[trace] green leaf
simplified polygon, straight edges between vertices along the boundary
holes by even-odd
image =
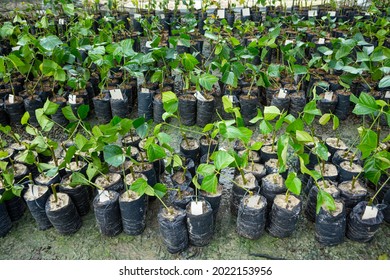
[[[30,119],[30,115],[28,111],[26,111],[21,119],[21,123],[22,125],[26,125],[27,124],[29,119]]]
[[[144,117],[139,117],[141,118],[136,119],[133,121],[133,125],[136,130],[137,133],[140,138],[145,138],[148,132],[148,127],[149,129],[147,122],[146,123]]]
[[[67,149],[64,159],[64,160],[66,163],[70,163],[72,161],[73,157],[77,150],[76,146],[73,145],[71,146]]]
[[[211,91],[213,87],[213,86],[217,81],[218,83],[218,78],[215,76],[207,73],[203,73],[199,78],[199,84],[208,91]]]
[[[225,111],[225,112],[229,113],[233,112],[233,104],[229,97],[230,96],[225,95],[223,96],[222,97],[223,107]]]
[[[372,129],[359,128],[360,139],[360,143],[357,147],[361,152],[362,154],[361,159],[364,159],[371,155],[371,153],[377,148],[378,138],[378,134],[371,130]]]
[[[53,35],[49,35],[49,36],[41,38],[39,41],[40,45],[47,51],[53,51],[54,49],[55,48],[63,43],[57,36]]]
[[[353,111],[353,113],[357,114],[358,115],[362,115],[371,114],[375,112],[379,109],[379,107],[375,101],[375,99],[371,96],[366,93],[362,92],[359,97],[358,101]],[[351,95],[351,101],[356,101]]]
[[[43,110],[46,115],[52,115],[56,113],[59,107],[59,105],[53,102],[52,102],[48,99],[47,99],[44,105]]]
[[[221,150],[220,151],[214,152],[212,156],[212,160],[214,161],[215,168],[218,170],[222,170],[222,169],[227,167],[234,161],[234,157],[231,156],[228,152]]]
[[[331,114],[327,113],[325,114],[319,119],[319,123],[322,125],[326,125],[329,121],[331,117]]]
[[[176,94],[171,91],[167,91],[162,93],[162,98],[163,106],[165,111],[171,114],[173,114],[177,111],[178,107],[178,99],[176,95]]]
[[[216,175],[217,174],[210,174],[212,175],[205,176],[202,181],[201,185],[201,189],[209,193],[216,193],[217,191],[218,183],[218,179]]]
[[[158,142],[159,140],[160,145],[167,144],[171,143],[172,137],[166,133],[162,132],[161,132],[157,134]]]
[[[318,51],[324,54],[325,55],[331,55],[333,52],[334,51],[324,46],[322,46],[318,48]]]
[[[336,210],[336,207],[334,199],[330,194],[325,191],[321,190],[319,190],[317,197],[317,205],[316,210],[317,214],[318,214],[322,205],[326,205],[324,206],[329,210],[327,211],[332,211]]]
[[[214,174],[216,166],[209,164],[200,164],[197,169],[196,172],[201,175],[203,176],[207,176],[213,174]]]
[[[300,195],[301,191],[302,182],[301,181],[296,175],[298,175],[294,172],[290,172],[285,182],[285,184],[288,190],[296,195]]]
[[[325,144],[318,142],[317,141],[316,145],[313,150],[315,154],[319,156],[323,161],[327,161],[329,156],[328,151],[328,150]]]
[[[256,151],[260,150],[263,145],[263,143],[261,142],[255,142],[250,148],[250,150],[255,151]]]
[[[133,182],[130,187],[131,190],[135,192],[139,195],[141,196],[145,194],[147,187],[149,186],[147,182],[148,181],[143,178],[139,178]]]
[[[166,156],[165,150],[163,148],[156,144],[152,143],[147,148],[147,154],[149,162],[153,162],[157,160],[165,158]]]
[[[296,131],[296,135],[297,141],[302,142],[314,142],[314,139],[313,138],[308,132],[304,131]]]
[[[233,87],[237,87],[237,83],[238,81],[237,76],[233,73],[235,72],[230,71],[226,71],[223,75],[221,81],[224,83]]]
[[[264,120],[263,119],[260,123],[259,127],[261,134],[268,134],[272,132],[273,131],[273,127],[271,123],[268,121]]]
[[[192,71],[199,62],[195,57],[190,54],[186,53],[185,53],[183,54],[182,55],[182,63],[186,71]]]
[[[120,147],[116,145],[112,144],[110,145],[104,146],[103,150],[104,160],[109,164],[115,167],[118,167],[124,163],[125,159],[125,155],[121,147]]]
[[[346,45],[342,45],[337,51],[335,55],[336,60],[340,60],[340,59],[349,55],[352,49],[352,47]]]
[[[272,120],[276,117],[281,114],[279,108],[278,108],[275,106],[265,106],[264,109],[264,119],[267,120]]]
[[[70,122],[74,122],[78,121],[77,117],[74,114],[70,105],[66,106],[61,109],[63,114],[67,120],[72,121]]]
[[[332,126],[333,130],[336,130],[339,126],[339,118],[335,115],[333,115],[333,128]]]
[[[83,104],[79,106],[77,110],[77,113],[80,119],[83,120],[88,116],[89,110],[89,105]]]
[[[158,183],[154,185],[153,188],[155,196],[159,197],[161,199],[167,192],[167,188],[164,184],[160,183]]]
[[[74,4],[70,3],[66,4],[62,4],[62,7],[65,14],[69,16],[73,16],[74,14]]]
[[[293,70],[295,75],[302,75],[307,74],[308,70],[307,67],[300,65],[293,65]]]
[[[79,172],[73,172],[71,176],[71,181],[70,185],[73,186],[85,185],[89,185],[89,183],[87,179],[86,179],[84,175]]]
[[[386,75],[388,76],[384,76],[379,82],[378,87],[381,88],[385,88],[390,87],[390,75]]]

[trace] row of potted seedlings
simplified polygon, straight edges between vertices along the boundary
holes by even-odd
[[[91,127],[85,120],[89,109],[86,105],[80,106],[75,116],[70,106],[61,109],[72,125],[68,130],[70,142],[58,143],[48,138],[48,134],[56,123],[50,118],[60,107],[49,101],[35,113],[40,129],[29,124],[29,113],[24,114],[22,121],[27,133],[33,136],[34,140],[24,141],[7,126],[1,130],[16,142],[2,150],[2,235],[9,231],[13,220],[20,219],[25,209],[25,200],[40,229],[46,229],[52,225],[62,234],[74,233],[82,226],[80,217],[89,211],[89,199],[93,197],[93,206],[98,227],[102,234],[113,236],[123,231],[128,234],[141,234],[145,226],[145,215],[152,196],[156,197],[162,204],[158,219],[163,240],[170,253],[183,251],[188,245],[205,246],[211,241],[223,188],[218,181],[223,169],[230,167],[235,170],[231,195],[231,214],[237,216],[237,233],[244,237],[254,239],[261,237],[265,228],[274,236],[285,237],[292,235],[302,208],[308,219],[316,222],[316,238],[321,244],[334,245],[343,242],[345,234],[351,239],[363,242],[371,240],[384,218],[388,221],[388,211],[379,203],[388,204],[388,157],[388,136],[381,140],[378,123],[388,104],[376,100],[363,92],[359,98],[354,97],[355,106],[354,113],[360,115],[371,115],[372,121],[368,127],[362,124],[356,150],[348,148],[339,138],[316,139],[314,129],[314,119],[319,116],[319,123],[325,125],[332,119],[334,130],[338,128],[338,117],[330,113],[322,114],[314,100],[308,103],[297,118],[281,111],[276,106],[267,106],[250,121],[254,124],[259,123],[259,137],[253,138],[253,131],[246,127],[239,108],[234,106],[229,98],[223,97],[224,111],[233,115],[233,119],[207,123],[200,135],[201,139],[186,137],[188,130],[181,122],[178,97],[172,92],[162,92],[162,100],[164,109],[163,122],[155,126],[152,133],[150,125],[143,117],[133,120],[114,117],[108,124]],[[164,132],[166,125],[180,131],[182,138],[179,154],[171,146],[171,136]],[[366,180],[377,188],[369,201]],[[301,194],[302,186],[307,194],[306,204]],[[228,142],[227,149],[217,144]],[[306,124],[311,133],[303,130]],[[121,138],[122,145],[115,144]]]
[[[311,18],[304,21],[299,21],[299,15],[293,14],[287,17],[269,17],[263,22],[242,21],[238,18],[232,28],[224,19],[210,17],[196,19],[195,14],[188,12],[178,21],[167,26],[160,22],[161,18],[150,13],[134,19],[143,29],[138,31],[113,17],[105,16],[96,21],[91,15],[75,8],[63,8],[61,17],[66,18],[66,27],[60,35],[52,26],[57,26],[59,19],[48,14],[32,19],[36,26],[34,31],[24,22],[31,20],[22,12],[11,15],[9,20],[3,23],[0,34],[10,48],[0,56],[0,71],[2,78],[0,91],[3,102],[0,107],[0,121],[6,125],[8,117],[12,124],[19,124],[24,110],[29,111],[32,122],[36,122],[33,110],[42,107],[48,97],[62,106],[70,103],[76,113],[79,104],[89,104],[94,107],[99,121],[107,124],[113,116],[128,117],[135,100],[138,100],[138,115],[161,123],[162,110],[161,93],[168,90],[173,91],[185,101],[185,110],[189,112],[187,125],[197,124],[203,126],[211,121],[201,119],[216,106],[222,116],[226,117],[220,96],[227,95],[243,108],[242,113],[247,124],[255,114],[257,108],[273,105],[296,116],[313,96],[312,88],[317,88],[318,105],[323,113],[333,112],[341,119],[346,119],[350,112],[348,108],[351,92],[358,97],[361,91],[368,92],[377,99],[389,100],[388,91],[390,83],[387,67],[389,59],[386,19],[388,15],[383,15],[373,6],[367,11],[372,15],[361,24],[356,20],[344,22],[333,17]],[[66,121],[59,110],[59,116],[65,125]],[[188,96],[197,92],[196,98]]]

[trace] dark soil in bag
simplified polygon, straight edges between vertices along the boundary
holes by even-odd
[[[333,246],[343,243],[346,229],[346,213],[344,205],[341,201],[335,201],[337,210],[330,212],[322,207],[321,208],[319,213],[316,217],[315,227],[316,235],[316,240],[320,243],[326,246]]]
[[[353,178],[357,178],[357,176],[364,176],[363,172],[363,168],[359,165],[355,163],[352,162],[352,163],[345,161],[343,162],[341,162],[338,169],[339,171],[339,180],[340,182],[352,180]]]
[[[158,94],[154,96],[153,103],[153,119],[155,123],[161,123],[164,121],[162,117],[165,111],[163,107],[163,104],[161,94]]]
[[[30,96],[28,97],[23,100],[25,108],[25,111],[29,112],[30,117],[29,122],[33,125],[35,126],[39,124],[38,123],[35,113],[35,110],[43,107],[43,104],[41,100],[38,96],[34,95],[35,96]]]
[[[214,97],[210,96],[208,100],[203,101],[197,100],[197,111],[196,124],[201,127],[203,128],[206,124],[211,123],[214,117],[215,111],[215,104]]]
[[[241,113],[244,120],[245,125],[255,125],[251,123],[250,124],[250,120],[257,116],[257,110],[259,106],[259,100],[256,96],[246,95],[240,95],[239,98],[240,101]]]
[[[368,219],[363,219],[363,215],[365,212],[368,203],[365,201],[361,201],[353,208],[349,215],[346,235],[349,239],[360,242],[367,242],[371,241],[378,230],[384,219],[383,213],[378,209],[378,212],[376,216]]]
[[[187,142],[184,138],[181,142],[180,145],[180,153],[184,155],[187,159],[188,158],[192,159],[195,163],[196,165],[199,161],[200,155],[200,148],[199,141],[196,139],[187,137]]]
[[[204,155],[211,155],[213,152],[218,150],[219,144],[217,140],[216,139],[208,138],[204,137],[206,136],[202,136],[200,139],[199,143],[200,145],[200,157],[202,157]]]
[[[46,202],[51,194],[49,188],[42,186],[30,185],[26,193],[24,194],[24,198],[29,209],[32,215],[38,226],[39,230],[45,230],[53,226],[47,216],[45,209]]]
[[[136,193],[130,190],[122,193],[119,199],[119,204],[121,213],[123,228],[124,233],[131,235],[139,235],[144,231],[146,224],[147,199],[146,195],[140,196]]]
[[[251,196],[247,194],[242,200],[240,204],[238,209],[237,222],[237,233],[241,236],[250,239],[258,239],[264,232],[266,221],[267,207],[267,203],[266,198],[260,195],[255,195]]]
[[[341,182],[338,186],[339,191],[340,189],[340,196],[344,203],[348,215],[351,210],[360,202],[365,200],[367,196],[368,193],[366,188],[362,182],[358,180],[356,180],[354,184],[354,186],[352,181],[347,181]]]
[[[15,96],[14,101],[14,103],[9,103],[9,99],[7,98],[5,102],[5,108],[8,115],[11,126],[21,126],[21,118],[23,117],[25,110],[24,103],[22,98],[18,96]]]
[[[192,207],[194,207],[195,201],[188,203],[186,208],[187,216],[187,225],[189,236],[189,240],[192,245],[200,247],[208,245],[210,243],[213,236],[214,228],[213,212],[211,206],[206,200],[196,202],[202,204],[202,214],[194,214]]]
[[[99,123],[101,124],[105,124],[110,122],[112,118],[112,114],[111,107],[110,99],[108,93],[104,93],[103,92],[104,96],[97,96],[93,98],[93,102],[95,110],[95,113]]]
[[[138,103],[138,117],[144,117],[146,121],[153,119],[153,93],[149,92],[139,92],[137,93]]]
[[[129,118],[130,116],[130,110],[129,101],[126,95],[125,97],[125,94],[123,99],[116,99],[110,98],[110,101],[112,116],[117,116],[121,118]]]
[[[237,216],[239,206],[243,197],[248,194],[249,191],[256,193],[259,191],[259,186],[258,182],[255,177],[252,173],[248,173],[244,175],[247,182],[246,184],[244,183],[241,175],[237,175],[234,180],[233,186],[231,192],[232,192],[231,197],[230,206],[231,214],[235,216]]]
[[[186,223],[186,211],[183,209],[173,209],[171,214],[166,208],[162,208],[159,212],[157,217],[159,225],[160,231],[163,241],[166,246],[168,251],[172,254],[178,253],[184,251],[188,247],[189,241],[187,228]]]
[[[50,221],[56,230],[61,234],[66,235],[75,233],[81,227],[82,223],[81,219],[74,204],[68,195],[64,193],[57,193],[58,198],[56,203],[53,193],[47,200],[45,208],[47,216]]]
[[[197,112],[196,114],[197,106],[197,100],[195,96],[191,94],[187,94],[179,96],[179,102],[178,109],[182,124],[186,126],[192,126],[196,124]]]
[[[260,192],[267,200],[267,204],[269,209],[271,209],[274,199],[276,195],[285,193],[287,189],[286,188],[283,177],[279,174],[270,174],[262,178],[261,189],[260,187]]]
[[[105,190],[110,190],[118,192],[121,192],[124,188],[123,180],[122,179],[120,174],[116,173],[109,173],[104,176],[102,175],[98,176],[95,180],[95,184],[96,184],[101,187]]]
[[[101,192],[93,199],[93,204],[95,215],[96,220],[100,233],[106,236],[115,236],[122,232],[122,223],[120,210],[119,203],[119,193],[115,191],[110,190]]]

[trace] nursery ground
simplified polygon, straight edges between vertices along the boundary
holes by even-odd
[[[157,200],[150,203],[149,210],[147,214],[147,226],[143,234],[136,236],[129,236],[123,233],[115,237],[106,237],[100,234],[96,225],[93,211],[83,218],[83,225],[78,232],[70,236],[61,236],[52,228],[45,231],[39,231],[30,213],[27,210],[22,219],[14,224],[10,233],[4,238],[0,238],[0,259],[140,259],[258,259],[265,258],[288,259],[369,259],[388,258],[390,254],[390,224],[382,224],[373,241],[366,243],[359,243],[346,239],[343,244],[333,247],[324,247],[315,240],[315,226],[301,214],[297,229],[291,237],[284,239],[273,238],[267,232],[257,240],[249,240],[238,236],[235,230],[237,220],[230,214],[229,203],[231,185],[225,183],[222,204],[217,218],[215,233],[212,241],[208,246],[201,248],[191,247],[185,252],[173,255],[167,252],[159,233],[156,215],[161,205]],[[358,137],[356,128],[359,121],[355,117],[341,123],[340,137],[350,145]],[[317,134],[322,137],[335,136],[328,124],[326,127],[317,127]],[[173,129],[168,132],[173,136],[176,147],[179,141],[178,134]],[[381,135],[388,134],[390,130],[386,129]]]

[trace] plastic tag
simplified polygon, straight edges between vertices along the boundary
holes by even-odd
[[[68,98],[68,102],[71,104],[76,104],[76,95],[74,95],[70,94]]]
[[[249,8],[246,8],[242,9],[242,15],[243,17],[248,16],[250,16],[250,9]]]
[[[197,91],[194,96],[200,101],[206,101],[206,100],[202,94],[198,91]]]
[[[160,14],[160,19],[165,19],[165,14]]]
[[[224,19],[225,17],[225,10],[221,9],[217,10],[217,17],[220,19]]]
[[[285,98],[287,93],[287,91],[283,88],[282,87],[279,91],[278,96],[278,98]]]
[[[386,99],[390,99],[390,91],[386,91],[385,96]]]
[[[15,96],[12,94],[10,94],[8,98],[9,103],[12,104],[14,103]]]
[[[197,10],[200,10],[202,7],[202,0],[195,0],[194,8]]]
[[[175,6],[175,5],[174,1],[169,1],[168,5],[168,9],[170,10],[174,10]]]
[[[368,220],[366,219],[376,218],[378,213],[378,208],[370,206],[366,206],[364,213],[362,217],[362,220]]]
[[[293,40],[286,39],[288,40],[285,41],[285,45],[292,44],[293,42]]]
[[[227,95],[227,96],[231,103],[232,102],[233,104],[234,100],[234,96],[232,95]]]
[[[58,22],[60,26],[61,25],[65,25],[65,20],[62,18],[60,18]]]
[[[141,18],[141,14],[134,14],[134,18],[137,19]]]
[[[317,17],[318,15],[318,11],[316,10],[309,10],[308,12],[308,16],[311,17]]]
[[[150,90],[147,88],[141,88],[141,92],[144,93],[150,93]]]
[[[330,17],[335,17],[336,15],[336,11],[329,11],[328,13]]]
[[[110,197],[108,196],[108,192],[103,190],[98,190],[99,194],[99,198],[100,202],[105,202],[110,200]]]
[[[319,38],[318,43],[319,44],[325,44],[325,38]]]
[[[16,47],[12,47],[12,51],[17,51],[22,47],[20,46],[14,46]]]
[[[151,41],[147,41],[145,44],[146,47],[148,48],[152,48],[151,44],[152,42]]]
[[[199,215],[203,214],[203,203],[201,202],[192,201],[191,204],[191,214],[195,215]]]
[[[329,91],[325,92],[324,100],[325,99],[331,101],[332,101],[333,97],[333,92],[332,91]]]
[[[123,95],[120,89],[112,89],[114,90],[110,90],[110,94],[112,99],[121,100],[123,100]]]

